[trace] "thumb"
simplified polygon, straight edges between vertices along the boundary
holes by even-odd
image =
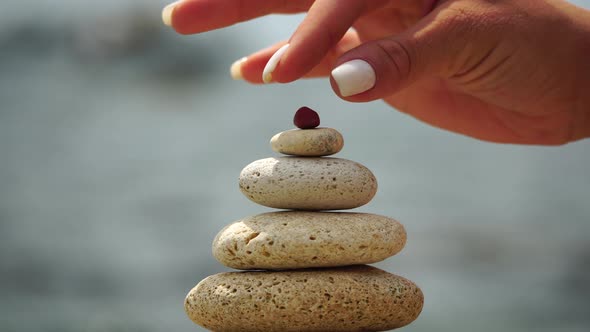
[[[486,53],[479,48],[469,44],[477,43],[478,38],[469,38],[475,34],[471,17],[464,15],[457,17],[450,17],[451,13],[438,11],[431,13],[411,28],[403,33],[398,35],[365,43],[347,52],[338,59],[336,66],[331,73],[331,83],[334,90],[339,96],[349,101],[362,102],[379,99],[392,95],[426,76],[448,77],[456,63],[462,58],[461,53],[470,52]],[[477,57],[470,54],[469,58]]]

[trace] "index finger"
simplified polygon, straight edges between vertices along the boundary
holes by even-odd
[[[294,81],[303,76],[320,63],[330,49],[336,45],[359,17],[373,6],[380,5],[383,1],[373,1],[372,5],[362,1],[318,0],[311,7],[308,13],[290,39],[289,46],[280,57],[275,69],[271,68],[270,73],[264,77],[272,78],[264,82],[273,81],[283,83]]]
[[[275,13],[280,14],[289,14],[303,12],[307,11],[314,1],[310,0],[283,1],[279,0],[182,0],[166,6],[161,14],[165,23],[173,27],[178,33],[185,34],[190,34],[204,32],[229,26],[259,17]]]

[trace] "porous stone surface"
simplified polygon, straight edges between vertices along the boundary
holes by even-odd
[[[330,267],[373,263],[384,260],[402,250],[406,242],[406,233],[404,227],[394,219],[379,215],[363,213],[283,211],[260,214],[239,220],[227,226],[217,234],[213,242],[213,254],[218,261],[229,267],[239,269],[290,269],[320,267]]]
[[[423,294],[415,284],[406,279],[369,266],[353,266],[352,267],[312,270],[238,272],[223,273],[211,276],[202,281],[188,293],[185,302],[185,310],[192,321],[208,329],[219,332],[228,331],[302,331],[383,331],[405,326],[417,318],[423,308]]]
[[[270,143],[272,150],[276,152],[288,155],[303,156],[326,156],[335,154],[342,150],[344,143],[343,137],[337,130],[330,128],[316,128],[314,129],[297,129],[285,131],[277,134],[272,137]]]
[[[374,196],[377,190],[377,182],[375,177],[369,169],[358,163],[345,159],[326,157],[279,157],[277,158],[268,158],[254,161],[243,169],[239,177],[239,186],[243,194],[256,203],[269,207],[281,209],[318,210],[352,209],[368,203]]]

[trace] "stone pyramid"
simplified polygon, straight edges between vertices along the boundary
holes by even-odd
[[[332,212],[325,211],[352,209],[368,203],[376,194],[377,182],[371,171],[362,165],[353,161],[328,156],[339,152],[343,146],[343,137],[337,130],[329,128],[316,128],[319,124],[319,115],[308,108],[302,108],[296,114],[294,123],[300,128],[279,133],[270,140],[273,151],[290,156],[268,158],[255,161],[244,168],[238,178],[241,192],[255,203],[272,208],[287,210],[260,214],[239,220],[222,229],[213,241],[213,253],[217,260],[228,267],[248,271],[220,273],[204,279],[188,293],[185,302],[185,310],[191,320],[209,330],[222,331],[383,331],[405,326],[417,318],[423,307],[423,293],[414,283],[404,278],[364,264],[379,262],[401,251],[406,241],[406,233],[402,225],[392,218],[368,213]]]

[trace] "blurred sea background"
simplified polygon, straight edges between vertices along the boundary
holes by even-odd
[[[197,282],[211,274],[227,270],[211,257],[211,240],[224,225],[243,217],[267,211],[242,196],[237,185],[237,175],[250,161],[275,155],[267,144],[272,134],[292,127],[292,113],[303,104],[319,110],[323,125],[339,129],[345,137],[345,148],[338,156],[363,163],[375,172],[380,188],[373,202],[357,210],[395,217],[407,227],[409,242],[402,253],[376,266],[414,280],[425,292],[425,307],[419,319],[403,331],[465,332],[470,331],[590,331],[590,140],[559,147],[539,147],[490,144],[434,129],[379,103],[348,104],[334,96],[327,80],[304,80],[288,85],[254,86],[231,80],[227,71],[232,61],[289,36],[303,16],[273,16],[202,35],[181,37],[161,23],[162,0],[3,0],[0,12],[0,332],[52,331],[204,331],[187,319],[183,309],[184,296]],[[590,1],[578,0],[577,4],[590,7]]]

